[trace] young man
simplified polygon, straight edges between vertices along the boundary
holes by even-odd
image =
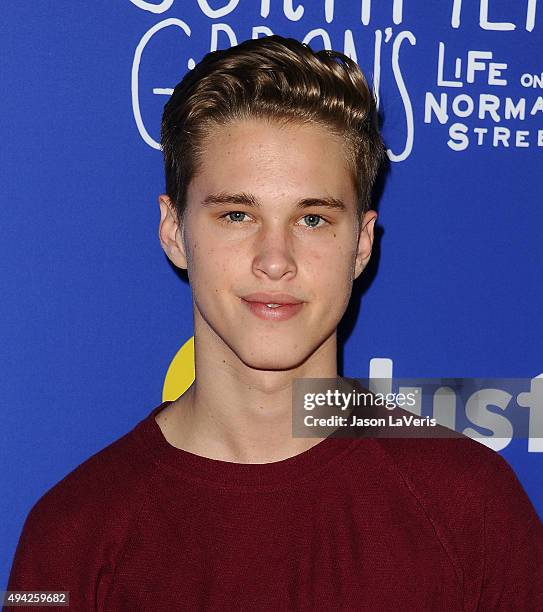
[[[370,207],[370,192],[385,153],[377,128],[374,98],[357,66],[341,54],[314,51],[293,40],[273,36],[207,55],[177,86],[164,111],[162,137],[166,174],[166,193],[160,197],[160,242],[171,262],[187,271],[193,295],[196,380],[177,401],[161,404],[125,436],[87,460],[42,497],[27,518],[13,564],[8,589],[69,591],[71,609],[120,611],[221,610],[418,610],[543,610],[543,527],[513,471],[499,455],[471,439],[301,438],[292,437],[292,385],[295,378],[337,378],[336,328],[347,307],[353,283],[370,259],[376,214]]]

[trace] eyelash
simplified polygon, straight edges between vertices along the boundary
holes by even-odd
[[[220,219],[224,222],[228,224],[240,224],[242,221],[233,221],[227,218],[233,214],[242,214],[248,216],[247,214],[242,211],[232,211],[220,216]],[[329,226],[330,222],[320,215],[312,214],[308,214],[301,217],[304,219],[307,217],[316,217],[325,222]],[[319,229],[320,227],[324,227],[324,225],[319,225],[317,226],[306,226],[307,229]]]

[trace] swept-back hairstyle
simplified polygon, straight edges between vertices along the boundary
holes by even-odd
[[[385,152],[378,128],[375,98],[357,64],[342,53],[324,50],[315,52],[308,46],[294,39],[272,36],[246,41],[234,47],[209,53],[180,81],[164,108],[161,130],[161,142],[165,166],[166,193],[173,203],[178,220],[182,220],[186,204],[187,188],[198,167],[206,135],[215,126],[242,119],[263,118],[280,122],[311,123],[321,125],[344,140],[347,160],[357,192],[359,215],[370,209],[372,188]]]

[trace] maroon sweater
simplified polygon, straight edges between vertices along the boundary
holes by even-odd
[[[543,608],[543,526],[513,471],[500,455],[471,439],[362,439],[328,438],[295,457],[267,464],[239,464],[205,458],[171,446],[153,418],[166,402],[157,407],[130,432],[84,462],[38,500],[27,517],[15,555],[8,586],[10,590],[69,590],[70,610],[123,612],[152,611],[328,611],[342,610],[397,611],[488,611],[541,612]]]

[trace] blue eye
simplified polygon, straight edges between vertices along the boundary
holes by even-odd
[[[246,216],[246,213],[238,211],[235,211],[228,213],[222,217],[227,223],[238,223],[244,219],[239,219],[240,215],[242,217]],[[230,217],[237,217],[234,220]]]
[[[314,228],[315,227],[319,227],[318,222],[321,221],[326,221],[319,215],[309,214],[311,215],[306,215],[303,217],[304,221],[308,219],[309,219],[313,220],[309,223],[308,227]],[[316,223],[314,224],[315,219]]]

